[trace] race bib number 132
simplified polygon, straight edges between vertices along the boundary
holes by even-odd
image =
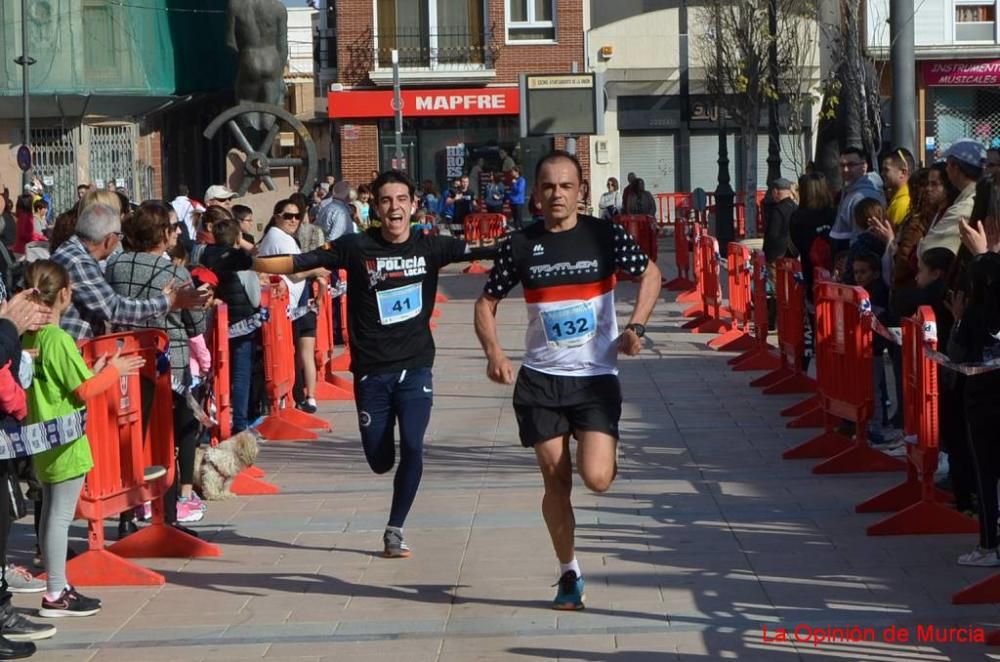
[[[419,315],[422,309],[422,286],[420,282],[388,290],[376,292],[381,325],[390,325],[411,319]]]
[[[584,345],[594,337],[597,331],[595,310],[593,305],[588,302],[547,310],[542,310],[541,315],[547,341],[550,347],[576,347]]]

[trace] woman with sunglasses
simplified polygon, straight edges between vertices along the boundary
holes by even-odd
[[[296,392],[296,399],[299,408],[308,413],[313,413],[318,409],[315,397],[317,379],[314,355],[317,323],[316,312],[308,306],[312,294],[309,278],[319,276],[328,277],[330,272],[325,269],[318,268],[306,272],[282,276],[289,291],[289,316],[292,321],[296,347]],[[274,208],[274,215],[266,233],[258,248],[258,257],[301,254],[302,250],[296,238],[305,211],[289,198],[278,202]]]

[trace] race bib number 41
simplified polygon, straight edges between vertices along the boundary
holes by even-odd
[[[422,309],[422,283],[413,284],[387,290],[376,292],[381,325],[390,325],[411,319],[419,315]]]
[[[548,310],[541,311],[541,315],[547,342],[550,347],[576,347],[584,345],[594,337],[597,331],[595,309],[591,302],[582,303]]]

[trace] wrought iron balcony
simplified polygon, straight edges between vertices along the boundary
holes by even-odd
[[[442,28],[431,31],[414,28],[401,28],[391,32],[372,33],[356,42],[357,47],[350,50],[354,66],[363,66],[375,84],[391,84],[392,72],[392,50],[398,51],[402,79],[406,84],[447,79],[457,81],[489,81],[495,77],[495,62],[499,47],[493,42],[490,30],[473,31],[466,27],[452,29]]]

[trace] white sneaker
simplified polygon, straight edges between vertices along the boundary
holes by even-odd
[[[1000,557],[995,549],[984,549],[978,546],[969,553],[963,555],[958,558],[958,564],[963,566],[982,567],[995,567],[1000,566]]]

